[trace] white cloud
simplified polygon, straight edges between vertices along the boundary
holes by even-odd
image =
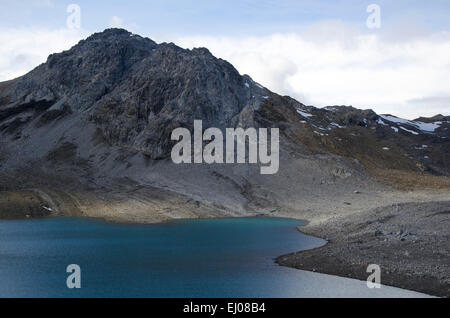
[[[180,45],[189,48],[203,46],[209,48],[213,54],[229,61],[242,73],[247,73],[254,79],[275,92],[292,96],[305,103],[318,106],[335,105],[351,105],[361,108],[371,108],[380,113],[388,113],[409,118],[434,115],[438,113],[450,115],[450,104],[443,102],[430,104],[425,102],[421,105],[420,100],[428,96],[441,96],[443,92],[447,92],[450,81],[450,38],[448,33],[440,33],[427,37],[418,37],[400,41],[385,40],[383,35],[373,34],[364,34],[337,22],[325,22],[304,30],[298,34],[276,34],[260,37],[221,37],[199,36],[185,37],[170,40]]]
[[[134,23],[125,23],[123,19],[117,16],[112,16],[109,20],[109,27],[114,28],[123,28],[133,33],[137,33],[139,29],[139,28],[138,24]]]
[[[119,28],[123,27],[123,19],[117,16],[112,16],[110,19],[109,23],[110,27]]]
[[[304,103],[318,106],[346,104],[361,108],[372,108],[379,113],[389,113],[411,119],[421,116],[431,116],[439,113],[450,115],[448,83],[450,83],[450,34],[442,32],[430,35],[410,38],[401,41],[385,40],[382,35],[362,33],[336,22],[328,22],[322,25],[314,25],[296,34],[275,34],[258,37],[227,37],[193,36],[189,37],[156,39],[154,40],[174,42],[183,47],[205,46],[211,50],[213,54],[229,61],[243,74],[249,74],[254,79],[275,92],[291,96]],[[49,54],[66,50],[90,34],[86,30],[57,30],[26,28],[0,28],[0,43],[7,43],[0,46],[0,81],[8,80],[24,74],[46,60]]]
[[[450,111],[450,97],[447,93],[442,95],[425,97],[417,99],[409,100],[408,105],[422,110],[420,114],[426,113],[431,114],[436,114],[441,113],[445,115],[449,115]]]
[[[40,64],[46,61],[48,55],[68,49],[87,35],[87,32],[80,30],[75,30],[63,29],[55,30],[28,28],[0,28],[0,43],[6,44],[0,46],[0,81],[9,80],[25,74]]]

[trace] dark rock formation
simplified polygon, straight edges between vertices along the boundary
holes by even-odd
[[[141,151],[153,159],[164,157],[170,153],[170,134],[173,129],[180,126],[191,127],[194,119],[203,119],[205,127],[231,127],[240,123],[240,115],[245,108],[257,107],[261,95],[264,90],[255,85],[249,77],[241,76],[233,66],[226,61],[216,58],[206,49],[184,50],[171,43],[157,44],[151,40],[119,29],[111,29],[95,34],[63,53],[50,55],[46,63],[41,65],[27,75],[0,86],[0,119],[6,129],[8,124],[19,125],[24,122],[12,122],[19,117],[28,116],[39,117],[41,125],[68,113],[84,114],[83,119],[94,122],[101,130],[109,144],[129,147]]]

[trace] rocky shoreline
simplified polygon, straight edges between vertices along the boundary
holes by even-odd
[[[369,275],[366,271],[368,264],[378,264],[381,268],[381,284],[420,292],[439,297],[450,297],[450,260],[449,241],[450,201],[439,202],[394,204],[386,207],[373,209],[369,212],[331,219],[325,222],[307,225],[298,229],[304,233],[324,238],[329,242],[325,246],[315,249],[281,256],[276,259],[277,263],[283,266],[362,280],[366,280]]]
[[[379,264],[382,270],[381,284],[417,291],[435,296],[450,297],[450,260],[449,241],[450,201],[446,200],[449,192],[440,190],[433,193],[407,192],[390,192],[390,196],[380,197],[378,206],[371,209],[351,210],[360,203],[354,199],[346,214],[327,209],[312,211],[300,211],[266,213],[261,216],[285,217],[308,220],[308,224],[298,229],[303,233],[326,239],[329,243],[320,248],[281,256],[276,259],[277,264],[300,269],[362,280],[366,280],[369,275],[366,271],[368,264]],[[110,221],[124,223],[158,223],[178,218],[238,217],[259,215],[252,213],[242,214],[221,211],[165,190],[144,188],[138,189],[133,188],[129,191],[111,194],[82,191],[71,193],[45,189],[38,190],[0,191],[0,219],[26,219],[63,216],[100,218]]]

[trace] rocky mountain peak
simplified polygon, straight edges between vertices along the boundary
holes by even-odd
[[[183,49],[172,43],[158,43],[121,29],[108,29],[103,32],[94,34],[76,45],[67,51],[51,55],[45,63],[24,76],[13,81],[7,86],[0,86],[0,99],[7,102],[0,106],[8,110],[5,120],[14,120],[13,115],[21,114],[25,110],[33,115],[20,118],[21,126],[45,116],[46,111],[56,111],[73,120],[94,123],[105,139],[112,145],[131,147],[153,158],[160,158],[170,154],[170,134],[173,129],[180,126],[192,128],[194,119],[202,119],[205,126],[226,127],[254,125],[252,111],[258,108],[268,91],[248,77],[241,76],[231,64],[221,59],[216,59],[205,47],[189,50]],[[52,123],[62,119],[58,117]]]

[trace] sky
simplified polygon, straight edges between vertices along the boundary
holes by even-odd
[[[243,74],[248,74],[256,81],[277,93],[291,96],[305,104],[320,107],[332,105],[352,105],[359,108],[371,109],[381,114],[391,114],[408,119],[439,114],[450,115],[450,4],[450,0],[382,0],[236,0],[154,0],[104,1],[18,0],[12,1],[0,0],[0,82],[23,75],[45,61],[49,54],[66,50],[91,34],[112,27],[120,27],[159,42],[173,42],[184,48],[207,47],[215,56],[228,60]]]

